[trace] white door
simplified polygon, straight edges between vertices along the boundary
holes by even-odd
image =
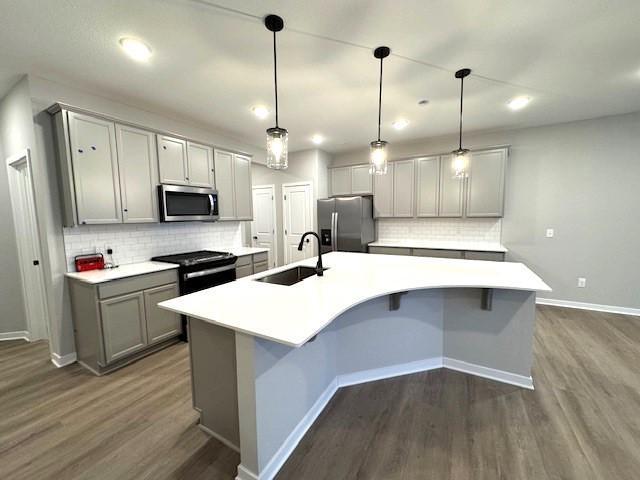
[[[315,246],[316,239],[312,237],[307,237],[308,241],[304,243],[302,251],[298,251],[297,247],[302,236],[305,232],[313,230],[312,217],[312,204],[313,200],[312,191],[312,187],[310,182],[290,184],[283,184],[283,218],[285,254],[284,257],[285,264],[294,262],[314,256]]]
[[[274,185],[266,185],[262,186],[254,186],[252,189],[253,213],[253,220],[251,224],[252,247],[269,248],[268,261],[269,268],[275,267],[277,259],[277,245],[275,231],[275,189]]]
[[[48,314],[45,291],[40,239],[37,223],[29,153],[28,150],[18,156],[8,159],[7,164],[10,194],[15,226],[15,232],[18,248],[22,289],[30,341],[48,338]]]

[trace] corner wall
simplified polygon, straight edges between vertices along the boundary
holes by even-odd
[[[511,145],[507,176],[504,218],[502,224],[502,243],[509,249],[508,260],[526,263],[554,289],[544,297],[560,300],[640,309],[640,256],[637,249],[640,244],[640,223],[638,187],[640,183],[640,112],[554,125],[497,132],[471,133],[465,135],[465,146],[471,149],[501,145]],[[448,152],[457,144],[454,135],[410,142],[391,144],[393,158]],[[361,163],[367,159],[367,148],[335,155],[333,166]],[[577,288],[577,277],[587,278],[587,288]],[[545,238],[545,228],[555,228],[554,238]]]

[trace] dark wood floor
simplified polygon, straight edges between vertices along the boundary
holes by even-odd
[[[539,307],[535,341],[534,392],[450,371],[434,371],[340,389],[278,475],[278,480],[407,479],[640,479],[640,318],[550,307]],[[199,431],[191,406],[186,345],[176,345],[101,379],[84,372],[78,365],[56,370],[49,362],[46,343],[0,342],[0,479],[233,479],[239,455]]]

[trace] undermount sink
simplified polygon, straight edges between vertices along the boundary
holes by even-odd
[[[289,286],[293,285],[303,280],[316,274],[316,269],[313,267],[300,266],[292,268],[286,270],[262,277],[253,280],[268,283]],[[323,267],[323,271],[328,269]]]

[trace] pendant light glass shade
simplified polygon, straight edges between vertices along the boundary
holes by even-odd
[[[288,132],[286,129],[279,127],[278,120],[278,94],[277,71],[277,60],[276,33],[280,31],[284,28],[284,22],[282,18],[276,15],[267,15],[264,20],[266,28],[273,33],[274,80],[275,102],[275,116],[276,126],[266,130],[267,136],[267,167],[273,169],[282,170],[288,168]]]
[[[381,126],[382,87],[383,63],[383,59],[389,56],[391,51],[388,46],[380,46],[374,50],[374,57],[380,60],[379,87],[378,110],[378,135],[377,140],[370,143],[370,165],[369,174],[382,175],[387,174],[388,166],[388,142],[381,140],[380,136]]]
[[[267,129],[267,167],[280,170],[288,168],[288,133],[286,129],[275,127]]]
[[[464,78],[468,76],[471,72],[471,70],[467,68],[456,71],[455,78],[461,79],[459,121],[459,144],[458,148],[452,152],[452,161],[451,166],[453,173],[453,177],[460,179],[466,177],[471,157],[471,151],[462,147],[463,108]]]
[[[370,174],[383,175],[387,173],[388,165],[388,142],[379,140],[371,142],[370,147],[370,167],[369,172]]]

